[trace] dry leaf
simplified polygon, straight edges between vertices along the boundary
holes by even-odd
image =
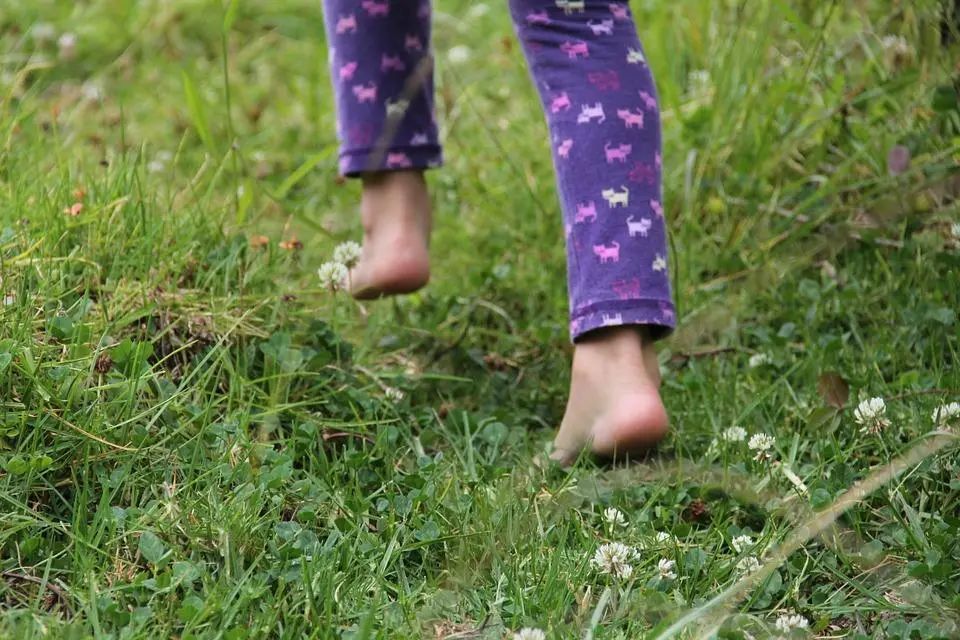
[[[835,372],[827,372],[820,375],[817,386],[818,392],[826,404],[837,409],[843,409],[849,398],[849,386],[839,373]]]

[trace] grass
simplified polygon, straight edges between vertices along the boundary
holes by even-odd
[[[939,43],[938,2],[634,2],[637,18],[664,102],[666,187],[681,326],[661,350],[665,394],[675,429],[655,458],[626,468],[599,468],[585,459],[569,472],[537,466],[564,407],[568,360],[563,248],[545,129],[504,9],[453,0],[437,3],[438,94],[449,163],[431,176],[437,211],[434,281],[422,295],[362,306],[320,290],[314,271],[340,240],[359,238],[356,185],[338,181],[321,17],[316,0],[251,0],[247,2],[90,0],[5,3],[0,9],[0,326],[0,636],[14,638],[501,638],[524,626],[543,627],[550,638],[769,637],[778,616],[798,612],[818,637],[953,638],[960,636],[960,481],[954,435],[934,435],[934,408],[959,399],[960,217],[960,118],[955,47]],[[595,571],[589,558],[607,540],[640,548],[632,580],[619,582]],[[890,425],[876,434],[862,433],[852,414],[860,399],[885,397]],[[775,437],[772,461],[720,436],[731,425]],[[887,156],[899,144],[912,154],[909,169],[890,173]],[[765,564],[750,582],[736,566],[746,554]],[[471,48],[468,62],[447,65],[444,52],[459,44]],[[656,577],[663,558],[675,561],[676,581]],[[619,508],[629,524],[611,527],[602,513]],[[746,533],[755,543],[738,554],[731,541]]]

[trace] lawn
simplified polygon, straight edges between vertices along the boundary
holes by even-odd
[[[567,471],[541,463],[564,407],[569,364],[562,229],[543,119],[503,2],[435,1],[438,101],[448,166],[429,175],[436,208],[433,281],[421,294],[362,305],[321,288],[315,271],[341,241],[360,239],[356,184],[337,179],[333,113],[319,0],[33,0],[0,5],[0,638],[366,638],[501,639],[529,626],[549,638],[960,638],[960,420],[938,409],[960,401],[960,47],[941,35],[940,1],[638,0],[632,3],[664,106],[665,186],[679,327],[659,352],[673,432],[653,456],[629,466],[608,467],[586,458]],[[625,555],[633,571],[604,572],[597,551]]]

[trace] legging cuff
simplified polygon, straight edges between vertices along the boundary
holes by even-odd
[[[570,326],[571,338],[574,343],[591,331],[604,327],[634,325],[643,325],[647,327],[653,340],[660,340],[671,334],[676,326],[675,306],[668,300],[646,299],[634,299],[632,300],[616,300],[592,304],[572,315]]]
[[[348,177],[356,177],[365,172],[389,170],[416,169],[424,170],[441,166],[443,161],[441,147],[437,145],[417,145],[392,147],[386,150],[370,148],[349,150],[340,153],[339,162],[339,170],[342,175]]]

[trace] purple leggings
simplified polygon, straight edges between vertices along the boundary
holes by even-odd
[[[551,136],[554,162],[565,225],[572,339],[603,326],[646,325],[656,339],[670,332],[676,324],[667,265],[667,244],[661,193],[661,143],[659,109],[654,85],[627,3],[590,0],[509,0],[512,16],[542,101]],[[324,0],[333,81],[337,100],[341,172],[351,177],[369,171],[430,168],[441,165],[441,149],[434,112],[429,0]]]

